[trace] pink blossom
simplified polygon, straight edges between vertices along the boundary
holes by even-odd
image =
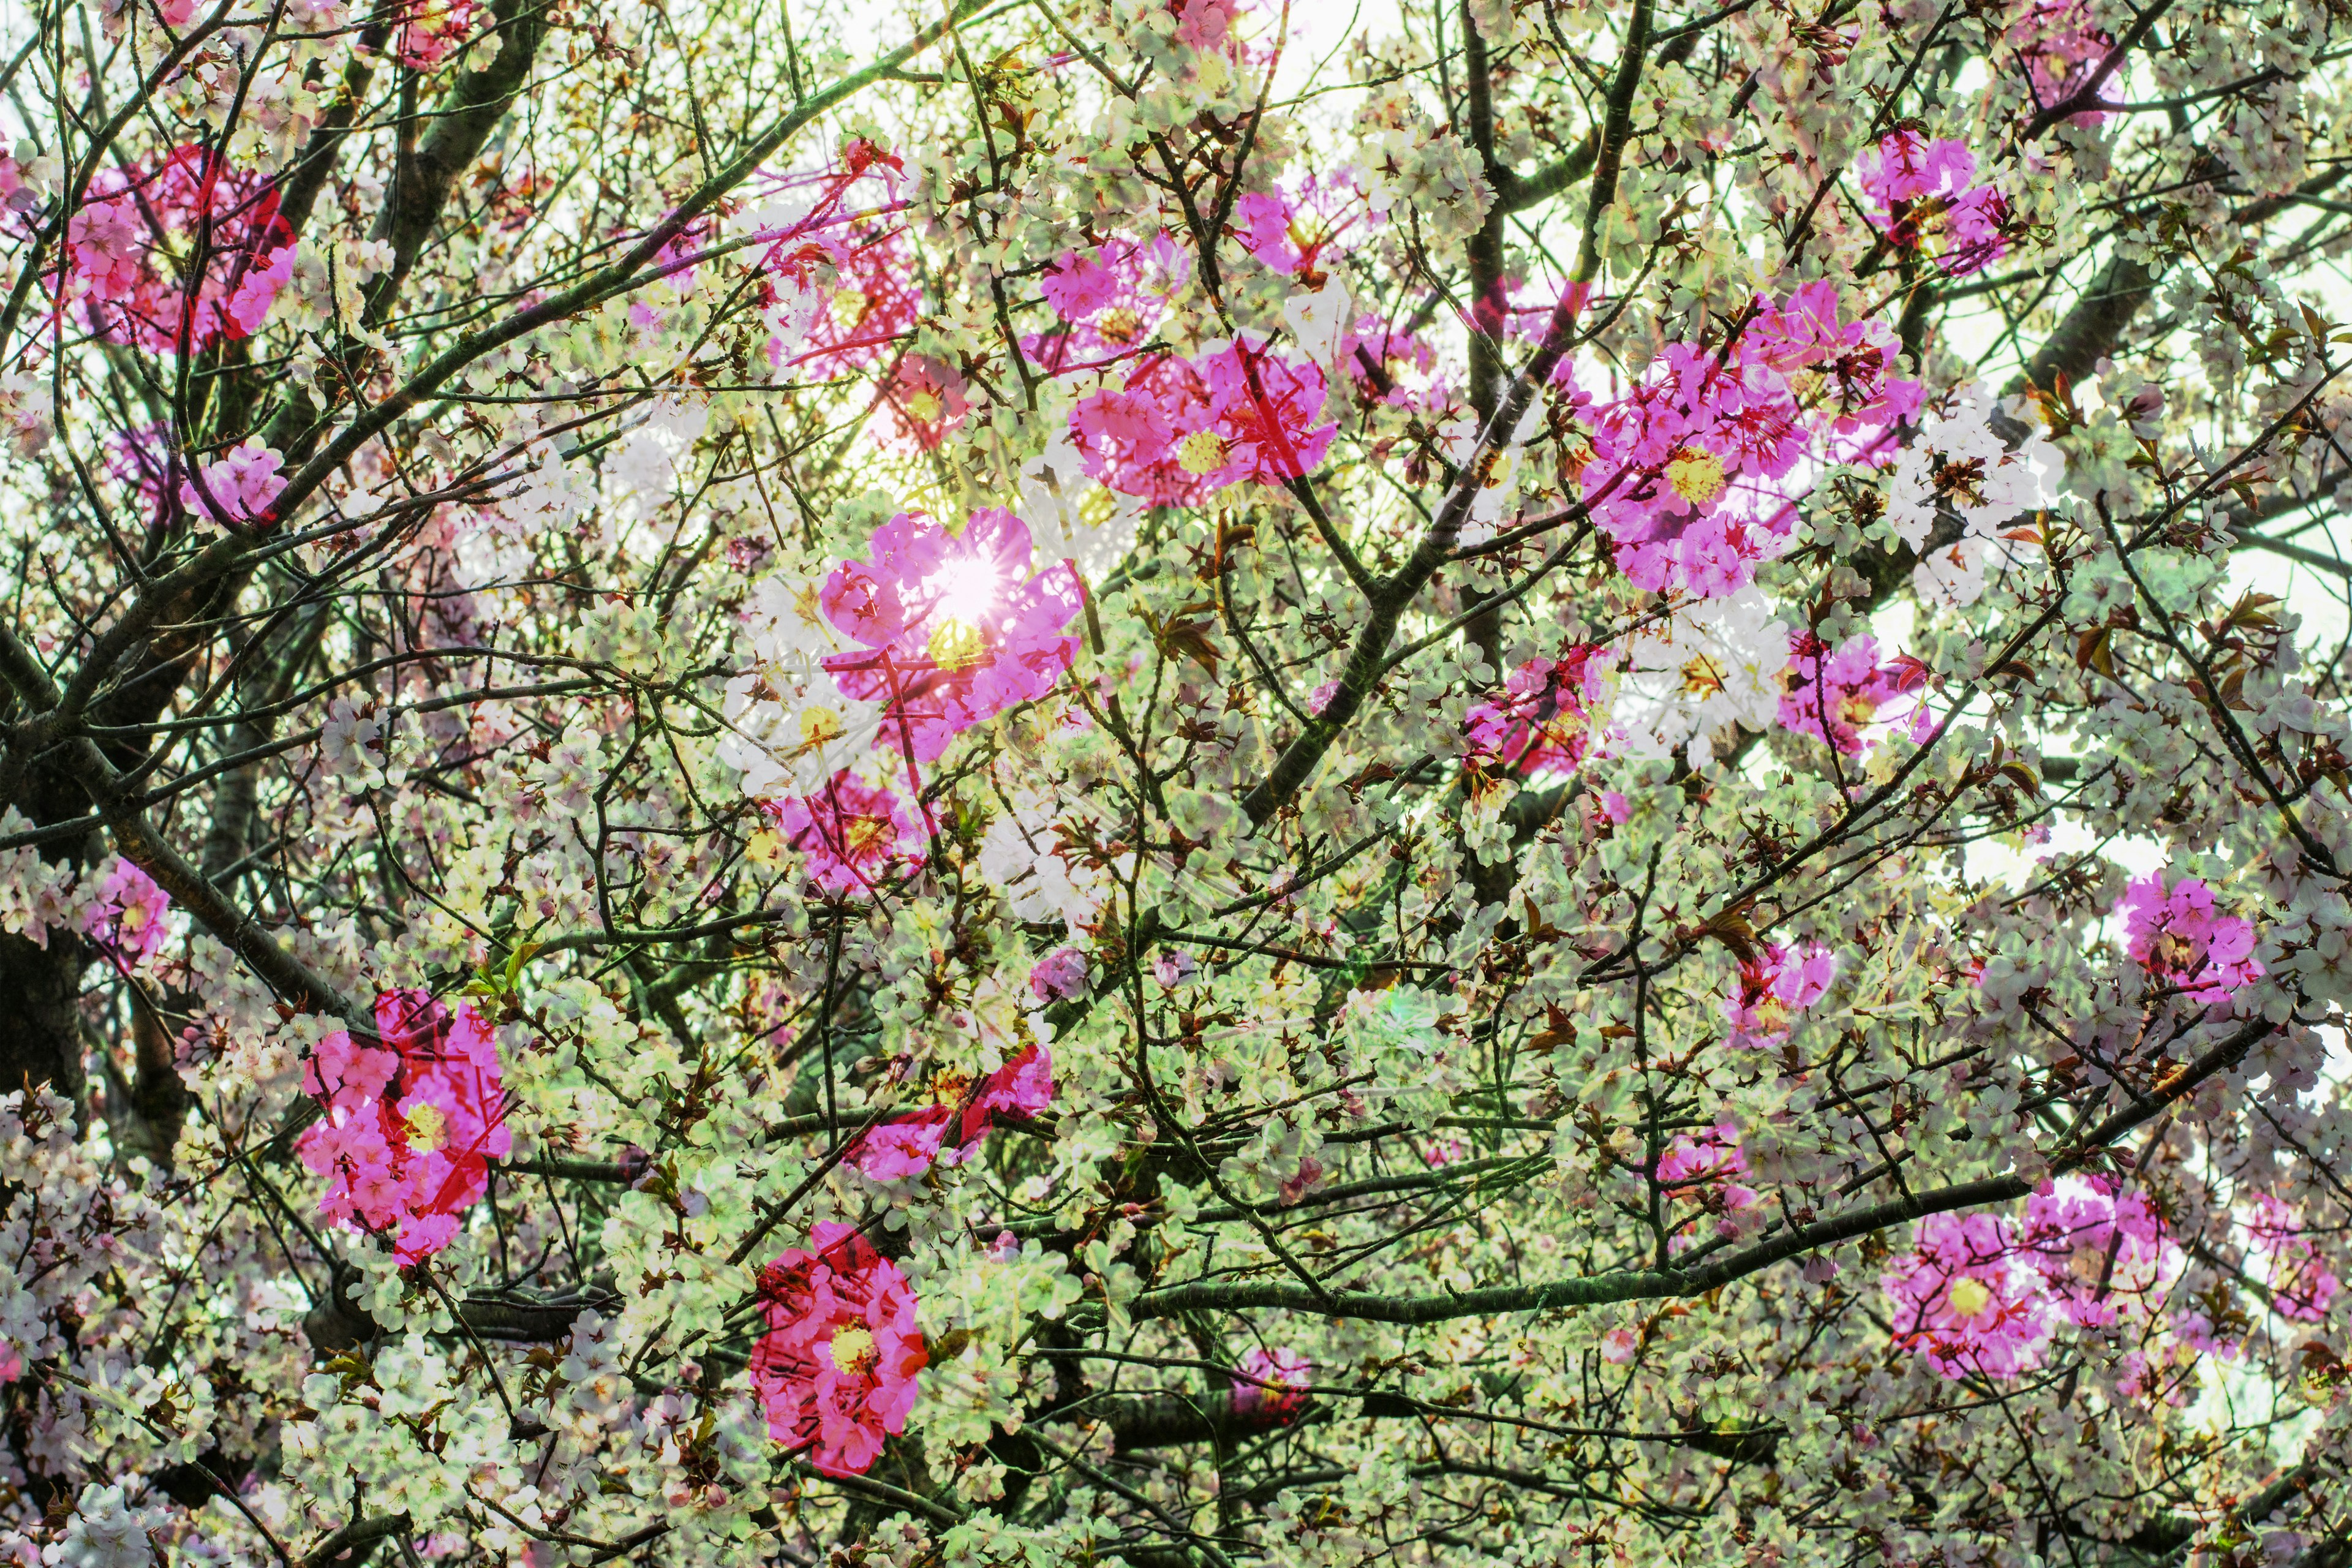
[[[1579,481],[1597,523],[1616,542],[1619,565],[1636,584],[1655,591],[1683,590],[1712,598],[1736,592],[1752,578],[1755,563],[1779,554],[1797,523],[1795,497],[1810,467],[1860,456],[1895,423],[1918,410],[1920,388],[1892,375],[1900,350],[1891,328],[1878,321],[1841,322],[1835,285],[1819,279],[1799,288],[1782,306],[1761,300],[1727,347],[1669,342],[1636,385],[1605,404],[1580,397],[1579,423],[1591,431]]]
[[[479,0],[401,0],[394,49],[402,63],[419,69],[429,69],[448,59],[468,39],[482,9]]]
[[[813,1227],[809,1249],[791,1249],[759,1272],[758,1295],[768,1328],[754,1346],[748,1368],[774,1439],[791,1452],[804,1452],[818,1472],[838,1477],[869,1469],[887,1436],[901,1432],[919,1394],[917,1377],[929,1359],[916,1317],[917,1299],[904,1274],[846,1225],[821,1221]]]
[[[1277,486],[1319,467],[1337,432],[1336,424],[1318,424],[1327,394],[1323,371],[1309,362],[1291,360],[1245,338],[1192,361],[1163,355],[1148,360],[1120,388],[1102,391],[1079,401],[1071,413],[1071,436],[1092,475],[1115,489],[1165,505],[1195,505],[1215,491],[1249,479]]]
[[[184,479],[179,491],[180,504],[191,513],[222,521],[268,523],[277,521],[271,508],[288,482],[280,471],[282,457],[255,437],[197,469],[203,482]]]
[[[2116,910],[2125,918],[2128,954],[2161,983],[2176,987],[2193,1000],[2210,1003],[2220,999],[2266,973],[2263,964],[2251,957],[2255,937],[2250,921],[2217,914],[2210,889],[2200,879],[2183,879],[2167,891],[2161,871],[2153,871],[2131,883]]]
[[[1917,706],[1916,694],[1928,679],[1925,665],[1906,655],[1881,665],[1877,642],[1868,635],[1853,638],[1833,652],[1808,632],[1791,633],[1791,662],[1789,673],[1790,690],[1780,699],[1778,720],[1790,732],[1826,739],[1840,753],[1857,754],[1870,744],[1860,731],[1876,721],[1883,709],[1902,701],[1906,711]]]
[[[2009,200],[1994,187],[1971,185],[1978,163],[1965,143],[1947,139],[1929,141],[1908,130],[1885,135],[1875,149],[1866,150],[1856,164],[1858,180],[1872,205],[1872,221],[1898,249],[1929,249],[1945,273],[1958,276],[1980,270],[2006,254]]]
[[[1616,1365],[1628,1364],[1633,1361],[1640,1348],[1640,1336],[1630,1329],[1620,1327],[1609,1330],[1602,1335],[1601,1355],[1603,1362]]]
[[[1930,1215],[1918,1226],[1914,1250],[1881,1277],[1881,1286],[1891,1302],[1895,1342],[1918,1352],[1939,1375],[1952,1379],[1969,1376],[2011,1377],[2038,1366],[2050,1329],[2047,1296],[2042,1277],[2016,1263],[2017,1242],[2009,1223],[1994,1215],[1947,1213]]]
[[[1756,1046],[1771,1045],[1786,1036],[1797,1016],[1824,995],[1838,968],[1834,952],[1817,942],[1795,947],[1773,942],[1763,947],[1755,960],[1740,964],[1738,991],[1726,1004],[1726,1015],[1733,1028],[1732,1044]]]
[[[418,990],[395,990],[378,996],[374,1016],[380,1044],[361,1043],[340,1030],[319,1042],[305,1068],[304,1090],[321,1102],[326,1116],[305,1130],[296,1147],[303,1164],[330,1183],[320,1211],[330,1221],[394,1238],[395,1257],[404,1266],[441,1249],[455,1237],[458,1218],[487,1189],[488,1160],[507,1154],[512,1140],[504,1120],[502,1071],[491,1029],[468,1000],[451,1009]]]
[[[2284,1204],[2266,1194],[2257,1203],[2255,1216],[2250,1227],[2267,1262],[2263,1273],[2272,1310],[2286,1321],[2305,1323],[2322,1321],[2341,1284],[2321,1258],[2315,1244]]]
[[[1223,49],[1232,39],[1232,26],[1237,7],[1234,0],[1170,0],[1170,12],[1179,22],[1174,42],[1188,53]]]
[[[85,912],[82,931],[120,963],[128,966],[152,956],[165,938],[163,919],[173,900],[141,867],[118,856]]]
[[[1051,690],[1076,656],[1076,638],[1063,632],[1081,606],[1083,591],[1069,565],[1058,562],[1033,574],[1030,533],[1022,520],[1001,508],[974,510],[961,534],[952,534],[917,514],[901,514],[878,529],[870,541],[870,560],[842,562],[820,589],[819,605],[831,623],[865,650],[829,657],[824,666],[846,695],[884,705],[887,715],[879,743],[895,751],[903,743],[919,763],[936,759],[954,735],[1021,702],[1034,700]]]
[[[104,339],[160,353],[192,352],[222,338],[242,338],[258,329],[290,275],[294,236],[278,211],[278,195],[268,181],[240,172],[193,143],[170,150],[152,166],[128,165],[98,175],[67,228],[61,288],[87,312],[92,331]],[[205,259],[190,299],[186,269],[194,266],[200,239]]]
[[[2018,1238],[2019,1257],[2041,1278],[2047,1291],[2071,1322],[2086,1329],[2105,1326],[2126,1310],[2149,1317],[2179,1269],[2180,1250],[2167,1238],[2163,1221],[2138,1190],[2114,1199],[2109,1182],[2069,1179],[2062,1184],[2045,1183],[2029,1200]]]
[[[910,355],[901,360],[892,378],[885,384],[881,396],[905,442],[920,450],[934,450],[964,416],[968,409],[965,378],[953,367],[929,356]]]
[[[1692,1203],[1719,1217],[1718,1227],[1724,1234],[1736,1236],[1743,1227],[1737,1216],[1760,1201],[1756,1191],[1731,1179],[1747,1172],[1748,1165],[1734,1126],[1728,1121],[1697,1133],[1679,1133],[1659,1157],[1655,1178],[1673,1199]]]
[[[925,836],[923,819],[887,787],[868,784],[854,772],[843,768],[815,795],[785,798],[774,807],[778,829],[790,846],[806,855],[808,878],[819,887],[832,892],[869,891],[921,857]]]
[[[1589,706],[1604,668],[1590,661],[1596,648],[1580,644],[1567,650],[1559,661],[1538,657],[1511,672],[1500,694],[1470,707],[1463,721],[1466,752],[1501,768],[1530,774],[1571,773],[1582,759],[1590,741]]]
[[[917,1111],[901,1114],[866,1131],[845,1156],[845,1161],[876,1181],[894,1181],[922,1175],[936,1163],[950,1124],[957,1120],[953,1107],[935,1104]]]
[[[1022,351],[1030,363],[1051,375],[1098,369],[1139,353],[1167,311],[1169,297],[1191,275],[1191,255],[1160,231],[1140,241],[1117,237],[1088,252],[1066,251],[1048,265],[1039,288],[1045,300],[1064,324],[1059,330],[1022,338]]]
[[[1074,999],[1086,994],[1088,983],[1087,967],[1085,957],[1076,948],[1065,946],[1049,954],[1032,968],[1029,982],[1032,992],[1042,1002]]]
[[[2010,25],[2009,34],[2032,89],[2029,112],[2070,100],[2088,81],[2093,69],[2113,47],[2114,38],[2093,20],[2086,0],[2033,0],[2022,16]],[[2072,115],[2067,122],[2084,129],[2103,124],[2105,115],[2098,110],[2088,110]]]
[[[957,1074],[943,1074],[933,1083],[934,1104],[897,1115],[864,1133],[843,1156],[845,1162],[875,1180],[897,1180],[922,1174],[935,1163],[957,1166],[976,1158],[987,1132],[999,1124],[1028,1121],[1049,1108],[1053,1092],[1051,1053],[1044,1047],[1030,1045],[975,1084]]]
[[[1313,1378],[1313,1363],[1300,1352],[1283,1347],[1271,1351],[1255,1346],[1242,1356],[1237,1370],[1244,1375],[1231,1380],[1234,1414],[1274,1425],[1287,1425],[1304,1407]]]

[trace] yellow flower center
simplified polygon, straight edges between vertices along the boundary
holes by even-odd
[[[801,747],[804,750],[813,750],[840,737],[845,731],[845,727],[838,714],[827,707],[812,706],[802,712],[799,722]]]
[[[830,1353],[835,1365],[843,1373],[855,1374],[866,1370],[877,1358],[876,1342],[872,1332],[861,1327],[851,1326],[837,1330],[830,1344]]]
[[[1186,436],[1177,448],[1179,464],[1188,474],[1203,475],[1224,467],[1226,448],[1224,440],[1212,430],[1200,430]]]
[[[845,847],[851,859],[862,858],[879,847],[885,847],[895,839],[897,832],[896,824],[890,818],[866,816],[849,817],[845,824]]]
[[[932,631],[927,642],[927,651],[935,664],[942,669],[953,669],[977,661],[985,653],[985,640],[978,629],[956,619],[942,620]]]
[[[1684,692],[1691,697],[1703,698],[1723,691],[1726,684],[1724,672],[1707,655],[1699,655],[1687,661],[1681,668],[1681,682]]]
[[[420,1153],[431,1152],[442,1146],[446,1122],[443,1112],[428,1101],[412,1106],[405,1114],[410,1149]]]
[[[1962,1277],[1952,1284],[1948,1291],[1948,1301],[1954,1314],[1962,1318],[1974,1318],[1986,1310],[1992,1301],[1991,1291],[1982,1281],[1973,1277]]]
[[[1721,495],[1727,482],[1725,468],[1720,458],[1706,451],[1687,449],[1666,464],[1665,477],[1675,493],[1696,507],[1709,504]]]
[[[916,390],[908,400],[908,409],[915,419],[927,423],[935,421],[943,410],[943,405],[937,393],[927,387]]]
[[[1123,345],[1134,341],[1140,333],[1142,324],[1135,310],[1123,307],[1117,307],[1103,312],[1096,321],[1097,331],[1107,342]]]

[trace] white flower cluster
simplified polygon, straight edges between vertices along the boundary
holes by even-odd
[[[2005,561],[2010,553],[2001,528],[2022,515],[2054,505],[2065,459],[2037,425],[2020,447],[2012,451],[1990,422],[1996,406],[1991,390],[1979,382],[1957,389],[1945,407],[1927,413],[1918,439],[1898,454],[1884,479],[1886,517],[1897,536],[1915,550],[1926,552],[1939,509],[1948,507],[1960,517],[1964,531],[1958,541],[1927,554],[1915,569],[1913,584],[1921,597],[1958,606],[1970,605],[1982,595],[1988,563],[1996,552]]]
[[[782,571],[759,583],[744,613],[742,636],[751,666],[728,682],[723,713],[731,731],[717,749],[719,760],[742,773],[745,794],[764,798],[813,795],[838,772],[869,754],[886,712],[882,705],[847,697],[822,665],[824,658],[847,650],[847,646],[821,613],[815,583]]]
[[[1003,893],[1011,914],[1021,921],[1042,921],[1059,915],[1072,932],[1092,922],[1110,889],[1108,876],[1078,861],[1066,852],[1048,802],[1032,794],[1015,796],[1012,810],[992,819],[981,845],[979,863],[982,875]]]
[[[1043,452],[1020,469],[1018,514],[1030,531],[1034,560],[1043,565],[1057,559],[1070,561],[1089,583],[1101,581],[1132,548],[1146,504],[1141,498],[1118,494],[1092,479],[1066,428],[1057,429]]]
[[[1726,598],[1704,601],[1680,608],[1664,625],[1645,627],[1630,637],[1609,704],[1605,730],[1611,751],[1634,758],[1664,758],[1686,746],[1691,765],[1704,768],[1713,758],[1716,738],[1729,725],[1762,730],[1774,723],[1790,655],[1790,627],[1752,584]]]

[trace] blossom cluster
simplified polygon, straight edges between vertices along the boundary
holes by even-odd
[[[392,1239],[396,1258],[410,1264],[443,1249],[455,1238],[465,1214],[487,1190],[488,1161],[507,1155],[513,1141],[507,1123],[501,1064],[493,1030],[469,999],[453,1008],[416,990],[394,990],[376,998],[374,1042],[339,1031],[320,1041],[303,1072],[303,1089],[320,1103],[321,1118],[304,1130],[295,1147],[303,1163],[328,1183],[319,1211],[329,1220]]]

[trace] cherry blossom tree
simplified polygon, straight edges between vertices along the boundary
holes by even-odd
[[[2352,1557],[2352,1123],[2341,1011],[2352,999],[2352,573],[2331,531],[2352,464],[2344,18],[2304,0],[1392,0],[1351,13],[1274,0],[16,0],[0,11],[0,1554],[34,1564],[1506,1564],[2337,1565]]]

